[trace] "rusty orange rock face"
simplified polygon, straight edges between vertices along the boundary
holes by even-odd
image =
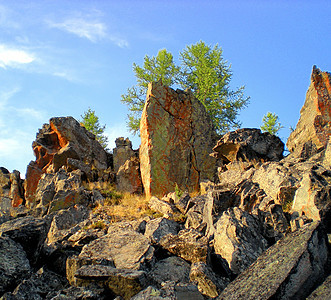
[[[327,72],[323,72],[314,65],[311,77],[311,82],[307,93],[305,102],[300,113],[300,118],[295,130],[291,134],[287,142],[288,149],[292,152],[303,147],[305,143],[310,142],[318,149],[325,148],[330,139],[331,133],[331,74]]]
[[[214,175],[215,163],[215,159],[209,156],[211,152],[214,143],[212,127],[210,119],[201,103],[194,97],[192,93],[178,90],[176,91],[159,83],[153,82],[149,86],[147,97],[141,120],[140,129],[141,139],[140,154],[141,174],[144,187],[147,196],[156,195],[162,196],[170,192],[174,192],[176,183],[181,190],[192,192],[199,190],[199,184],[201,180],[212,180]],[[200,128],[204,128],[202,132]]]

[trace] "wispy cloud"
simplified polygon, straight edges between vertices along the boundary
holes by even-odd
[[[16,48],[12,48],[2,44],[0,44],[0,68],[6,69],[8,67],[14,68],[18,68],[23,65],[27,64],[32,63],[35,59],[34,55],[24,50]]]
[[[106,24],[96,19],[89,20],[90,16],[85,18],[81,17],[74,17],[68,18],[62,22],[58,22],[48,21],[50,27],[59,29],[75,35],[81,38],[85,38],[94,43],[101,40],[109,40],[116,45],[122,48],[127,47],[129,45],[128,41],[118,36],[119,35],[109,33],[108,29]]]

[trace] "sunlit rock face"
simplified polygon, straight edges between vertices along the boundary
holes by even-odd
[[[63,166],[68,172],[79,168],[87,174],[92,169],[103,170],[107,169],[107,153],[95,138],[93,134],[89,132],[72,117],[56,117],[50,119],[49,124],[44,124],[37,134],[36,139],[32,145],[36,160],[30,162],[27,168],[25,187],[25,198],[28,205],[34,202],[38,183],[43,173],[55,173]]]
[[[291,134],[287,142],[288,149],[292,152],[296,152],[301,156],[306,154],[310,155],[315,153],[322,148],[325,148],[330,138],[331,132],[331,74],[328,72],[323,72],[314,65],[311,77],[311,82],[306,95],[306,99],[304,105],[301,110],[300,118],[295,130]]]
[[[181,190],[186,190],[191,192],[199,190],[199,183],[203,180],[212,180],[214,175],[215,163],[215,158],[210,157],[214,143],[214,134],[211,121],[203,105],[195,98],[191,92],[186,92],[179,90],[176,91],[164,85],[160,82],[154,82],[149,84],[145,106],[142,115],[140,127],[141,140],[140,155],[142,182],[147,196],[156,195],[164,195],[170,192],[174,191],[176,183]]]

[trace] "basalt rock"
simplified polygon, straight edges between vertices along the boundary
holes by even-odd
[[[199,182],[205,180],[213,180],[214,176],[215,163],[215,159],[209,156],[214,144],[214,134],[210,118],[202,104],[195,98],[191,92],[177,91],[165,86],[160,82],[153,82],[149,84],[145,106],[142,115],[140,126],[141,141],[140,152],[141,171],[142,179],[146,195],[150,197],[151,195],[162,196],[174,191],[176,183],[181,190],[191,192],[199,190]]]
[[[135,151],[132,148],[132,144],[130,140],[128,138],[124,139],[123,137],[120,137],[115,140],[116,148],[113,149],[113,153],[114,169],[115,173],[117,173],[119,169],[126,161],[131,159],[132,157],[136,157]]]
[[[307,158],[311,156],[327,146],[331,135],[331,74],[327,72],[323,72],[314,65],[312,72],[310,85],[306,95],[306,99],[300,113],[300,118],[295,130],[291,134],[287,142],[288,149],[292,152],[296,152],[296,155],[300,157]]]
[[[267,132],[262,133],[260,129],[253,129],[243,128],[226,134],[219,140],[213,149],[214,151],[213,155],[224,162],[226,164],[230,162],[237,161],[251,162],[253,163],[269,161],[278,161],[283,158],[284,144],[278,137]]]
[[[327,256],[328,258],[326,235],[318,221],[305,226],[294,232],[289,234],[264,252],[256,261],[256,262],[229,284],[217,299],[224,299],[228,300],[237,299],[305,299],[320,282],[326,272]]]
[[[108,166],[108,156],[106,152],[96,139],[94,135],[88,131],[82,126],[72,117],[57,117],[50,119],[49,124],[44,124],[37,134],[36,139],[32,145],[33,150],[36,157],[35,161],[30,162],[27,168],[25,187],[25,198],[28,203],[34,203],[35,199],[35,194],[42,174],[47,173],[56,173],[61,167],[65,168],[70,172],[76,167],[82,166],[81,168],[83,172],[87,172],[92,169],[102,170],[106,170]],[[81,163],[74,163],[76,161]]]

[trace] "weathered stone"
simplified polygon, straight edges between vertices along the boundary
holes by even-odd
[[[165,236],[161,239],[159,243],[163,248],[167,250],[171,253],[184,259],[190,262],[196,262],[201,261],[206,262],[208,255],[208,238],[205,236],[203,236],[198,232],[193,229],[183,229],[177,234],[169,234]]]
[[[157,218],[149,221],[146,223],[145,236],[151,239],[152,242],[156,243],[160,241],[165,235],[172,234],[176,235],[178,233],[179,229],[179,224],[172,220],[167,219],[160,217],[162,218]]]
[[[20,177],[20,172],[16,170],[15,170],[11,174],[6,168],[0,167],[0,201],[1,203],[1,198],[6,197],[11,199],[11,204],[13,207],[17,207],[22,204],[23,204],[24,201],[23,182]]]
[[[145,106],[143,111],[140,125],[141,143],[140,150],[141,172],[144,187],[147,197],[153,196],[162,196],[174,191],[176,183],[181,190],[191,192],[199,190],[199,183],[203,180],[213,180],[215,165],[215,159],[209,156],[211,152],[214,142],[214,134],[210,118],[201,103],[195,98],[191,92],[184,92],[180,90],[175,91],[169,87],[163,86],[161,82],[152,82],[149,86]]]
[[[112,260],[114,263],[116,268],[123,269],[130,269],[141,270],[153,262],[154,254],[154,248],[151,246],[148,238],[130,228],[124,228],[114,225],[109,227],[107,235],[93,241],[89,244],[83,247],[82,251],[79,256],[82,258],[99,259]]]
[[[45,299],[45,296],[51,293],[55,292],[64,288],[67,283],[65,279],[53,272],[43,268],[41,268],[34,274],[29,278],[22,281],[11,294],[15,299],[19,300],[30,299],[39,300]],[[7,292],[6,297],[9,296]]]
[[[122,165],[120,166],[116,175],[116,177],[117,189],[122,192],[127,192],[133,194],[141,194],[143,191],[143,187],[141,179],[140,170],[140,163],[138,158],[134,156],[129,159]]]
[[[166,217],[169,217],[173,215],[175,211],[176,211],[174,206],[154,196],[153,196],[149,199],[148,204],[148,206],[153,210],[162,214]]]
[[[241,274],[232,282],[227,286],[218,299],[234,300],[243,299],[305,299],[320,281],[324,277],[327,260],[327,252],[326,235],[318,221],[305,226],[294,232],[289,234],[267,250],[258,258],[254,264]]]
[[[331,292],[331,275],[329,275],[325,281],[315,290],[311,293],[308,298],[305,299],[309,300],[327,300],[330,298]]]
[[[124,139],[123,137],[120,137],[115,140],[116,148],[113,149],[113,152],[114,170],[116,174],[119,170],[121,166],[123,166],[126,161],[136,156],[135,153],[132,148],[132,144],[129,138]]]
[[[300,213],[298,215],[304,215],[309,218],[316,221],[321,220],[325,225],[328,231],[331,232],[331,171],[317,165],[313,167],[310,171],[303,174],[302,179],[300,183],[300,187],[296,191],[291,211]]]
[[[125,299],[129,299],[140,291],[147,286],[147,280],[146,275],[144,271],[133,270],[123,269],[117,269],[111,266],[97,265],[86,266],[86,265],[78,269],[75,273],[75,277],[81,279],[80,283],[84,286],[88,285],[91,282],[95,282],[105,288],[109,290],[116,295],[119,295]]]
[[[329,141],[331,134],[331,74],[327,72],[323,72],[314,65],[312,72],[310,85],[306,95],[306,99],[300,113],[300,118],[295,130],[290,135],[287,142],[287,148],[292,152],[296,152],[298,156],[306,158],[315,153],[322,148],[325,148]],[[311,147],[314,151],[308,151],[308,155],[304,155],[307,147]]]
[[[104,295],[103,290],[99,288],[95,288],[91,289],[91,287],[87,288],[83,287],[76,287],[72,286],[68,288],[54,293],[53,292],[54,296],[49,300],[105,300],[109,299],[109,295]]]
[[[83,206],[75,206],[64,210],[57,212],[53,219],[49,230],[47,236],[47,244],[51,244],[57,242],[61,242],[65,239],[69,238],[73,234],[77,232],[82,226],[75,226],[81,222],[88,219],[90,215],[90,210]]]
[[[189,283],[190,265],[186,261],[181,258],[174,256],[158,261],[148,275],[160,286],[167,281],[172,281],[176,283]]]
[[[27,168],[25,184],[25,198],[29,206],[35,202],[35,195],[39,181],[43,173],[52,173],[56,172],[62,167],[72,169],[72,162],[68,168],[68,159],[74,159],[82,162],[91,168],[95,168],[99,170],[103,170],[107,169],[107,154],[103,148],[95,138],[95,136],[78,123],[73,117],[59,117],[50,119],[49,124],[44,124],[37,134],[36,139],[32,145],[34,153],[36,157],[36,161],[30,163]]]
[[[213,298],[217,297],[220,293],[226,286],[229,282],[227,279],[218,277],[212,270],[210,267],[203,262],[196,262],[191,265],[190,278],[191,281],[196,283],[199,291],[204,295]]]
[[[21,280],[27,277],[30,271],[30,265],[25,252],[20,244],[17,243],[8,237],[2,236],[0,234],[0,296],[6,291],[14,289]]]
[[[0,234],[5,235],[9,237],[22,246],[26,253],[29,260],[30,260],[31,264],[35,264],[37,261],[43,244],[46,238],[47,232],[47,224],[44,219],[34,218],[29,216],[11,220],[0,225]]]
[[[278,161],[283,158],[284,144],[278,137],[267,132],[262,133],[260,129],[252,129],[245,128],[224,134],[213,149],[214,151],[213,155],[219,159],[220,159],[226,164],[230,162],[236,161],[251,162],[255,164],[259,162],[272,161]]]
[[[216,224],[216,230],[214,238],[214,243],[215,253],[218,254],[228,262],[230,268],[235,274],[239,274],[251,265],[268,246],[266,239],[262,235],[262,227],[258,220],[251,215],[236,207],[226,210]]]
[[[162,291],[159,290],[152,286],[148,286],[148,287],[131,298],[131,300],[149,300],[147,299],[159,300],[164,299],[171,300],[171,298],[169,297],[163,296]]]

